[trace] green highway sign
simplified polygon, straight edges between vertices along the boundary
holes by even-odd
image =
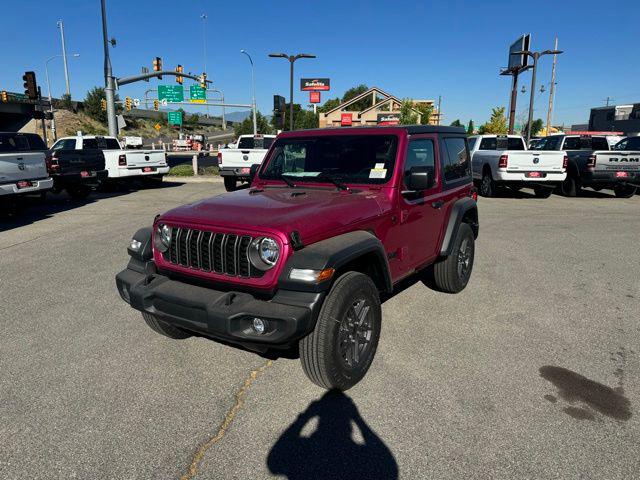
[[[184,102],[184,93],[182,85],[158,85],[158,100],[165,100],[170,103],[175,102]]]
[[[172,125],[182,125],[183,121],[182,111],[175,111],[173,112],[168,112],[168,123]]]
[[[205,88],[204,88],[199,85],[190,85],[190,102],[197,103],[206,103],[206,92]]]

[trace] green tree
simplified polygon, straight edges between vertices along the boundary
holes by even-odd
[[[294,115],[294,129],[297,130],[303,129],[318,128],[318,115],[313,113],[313,111],[302,109],[301,105],[294,103],[293,107]],[[290,130],[289,115],[289,106],[287,103],[286,109],[284,131]],[[272,126],[274,130],[278,130],[280,127],[274,124],[276,118],[272,118]]]
[[[106,98],[104,87],[95,87],[88,91],[83,104],[84,112],[91,118],[106,125],[107,121],[106,111],[102,111],[102,100]],[[114,100],[118,101],[119,97],[116,95]],[[116,110],[119,110],[117,106]]]
[[[420,112],[420,123],[423,125],[428,125],[430,121],[431,116],[433,112],[433,106],[424,103],[420,103],[414,108]]]
[[[450,125],[450,126],[457,127],[463,127],[463,125],[460,121],[459,119],[455,119]]]
[[[418,114],[414,110],[413,103],[411,99],[403,99],[400,110],[399,123],[401,125],[412,125],[418,123]]]
[[[542,130],[543,126],[543,120],[541,119],[537,119],[532,122],[531,131],[531,137],[535,136]],[[524,135],[526,134],[527,130],[528,123],[526,121],[523,126],[521,134]]]
[[[236,137],[242,135],[253,134],[253,116],[249,115],[246,119],[241,122],[234,125],[234,133]],[[269,121],[260,112],[256,112],[256,116],[257,130],[259,134],[270,134],[273,132],[273,128]]]
[[[74,108],[73,107],[71,96],[71,95],[66,93],[61,96],[60,107],[60,108],[65,109],[70,111]]]
[[[335,98],[327,100],[322,106],[321,106],[317,108],[317,112],[325,113],[335,108],[341,104],[342,103],[340,99],[341,98]]]
[[[505,115],[505,107],[497,107],[492,109],[492,114],[490,120],[479,128],[479,134],[506,134],[508,131],[507,121]]]
[[[472,135],[474,132],[474,123],[472,119],[470,119],[467,128],[467,133],[468,135]]]
[[[346,102],[360,95],[368,90],[370,88],[364,84],[359,85],[351,88],[346,91],[342,98],[342,103]],[[345,108],[348,111],[361,111],[367,108],[372,104],[370,98],[364,98]]]

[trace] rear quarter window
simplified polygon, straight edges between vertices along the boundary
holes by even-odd
[[[605,137],[593,137],[592,139],[592,143],[591,148],[594,150],[610,150],[609,145]]]
[[[445,137],[443,140],[444,147],[441,159],[444,181],[447,183],[453,183],[466,178],[470,176],[470,162],[466,142],[464,138],[460,137]]]
[[[42,151],[47,150],[47,148],[44,142],[40,136],[35,134],[31,134],[26,136],[26,137],[28,141],[30,150],[37,151]]]

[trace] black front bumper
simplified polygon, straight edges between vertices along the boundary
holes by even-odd
[[[313,329],[321,305],[324,298],[324,293],[316,293],[280,290],[270,300],[261,300],[248,293],[233,291],[220,291],[186,283],[155,273],[144,273],[128,267],[116,276],[116,284],[121,297],[135,309],[152,314],[172,325],[213,339],[237,344],[252,350],[264,351],[268,348],[287,348],[306,335]],[[267,328],[265,334],[257,334],[252,327],[254,317],[266,320]]]

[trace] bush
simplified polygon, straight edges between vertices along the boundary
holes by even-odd
[[[182,176],[184,177],[189,176],[193,176],[194,174],[193,168],[191,165],[185,164],[181,164],[183,165],[178,165],[171,168],[168,174],[168,175],[173,176]]]

